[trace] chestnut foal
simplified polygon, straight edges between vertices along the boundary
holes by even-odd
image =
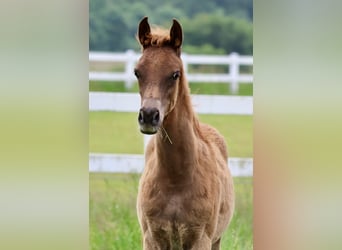
[[[200,123],[193,110],[188,84],[185,78],[181,57],[182,31],[181,25],[174,19],[170,31],[158,29],[152,32],[146,16],[140,22],[138,32],[138,38],[142,48],[142,55],[135,69],[135,74],[138,79],[141,99],[141,107],[138,119],[141,132],[147,134],[155,134],[151,139],[147,147],[145,157],[145,167],[140,182],[137,203],[137,212],[143,236],[143,250],[157,250],[185,249],[201,250],[220,249],[220,240],[232,217],[234,208],[234,191],[232,177],[227,166],[227,152],[224,140],[217,130],[207,125]]]

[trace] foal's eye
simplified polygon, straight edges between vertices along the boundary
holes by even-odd
[[[172,74],[172,78],[173,80],[177,80],[178,79],[180,75],[180,71],[177,71]]]
[[[136,70],[134,70],[134,73],[138,80],[140,77],[140,75],[138,71]]]

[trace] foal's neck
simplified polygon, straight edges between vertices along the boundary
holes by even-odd
[[[157,139],[157,152],[160,165],[160,171],[172,181],[173,178],[178,183],[183,179],[188,182],[191,177],[198,155],[198,143],[196,139],[198,134],[198,120],[194,113],[188,91],[184,91],[179,97],[175,108],[168,114],[163,123],[163,128],[158,132]]]

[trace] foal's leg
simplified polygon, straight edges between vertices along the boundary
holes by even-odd
[[[196,242],[195,243],[191,249],[192,250],[211,250],[211,242],[210,238],[206,235],[203,236],[203,237]]]
[[[212,244],[211,249],[212,250],[220,250],[220,244],[221,238],[219,238],[216,242]]]
[[[148,235],[149,236],[144,236],[143,246],[143,250],[171,250],[170,244],[167,240],[160,238],[158,240],[154,239]]]
[[[152,238],[146,235],[144,236],[143,245],[143,250],[159,250],[157,246],[156,247],[156,243],[152,240]]]

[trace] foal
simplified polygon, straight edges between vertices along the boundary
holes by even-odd
[[[152,31],[145,16],[140,22],[138,32],[138,38],[142,48],[142,55],[135,69],[135,74],[138,79],[141,99],[141,107],[138,119],[141,132],[147,134],[156,134],[151,139],[146,150],[144,171],[140,180],[137,204],[137,210],[139,221],[143,236],[143,250],[169,250],[176,249],[199,250],[220,249],[221,236],[231,220],[234,208],[234,196],[233,181],[227,166],[227,154],[224,140],[217,130],[207,125],[200,123],[194,112],[191,102],[190,94],[181,59],[182,29],[179,23],[174,19],[171,30],[166,32],[162,30]]]

